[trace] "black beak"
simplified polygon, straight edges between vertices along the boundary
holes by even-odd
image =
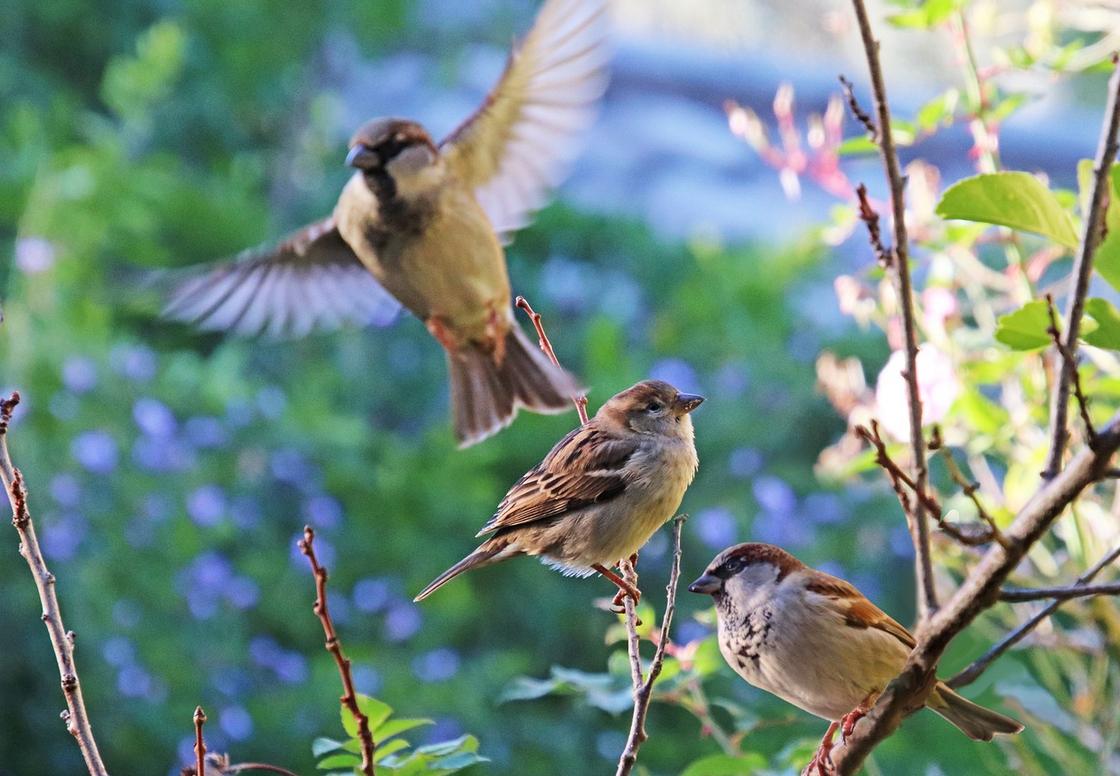
[[[718,577],[706,573],[691,583],[688,588],[689,592],[701,594],[713,594],[719,592],[722,586],[722,580]]]
[[[679,393],[674,402],[674,407],[678,414],[688,414],[701,404],[706,398],[695,394]]]
[[[350,148],[345,160],[347,165],[353,167],[360,169],[369,169],[380,165],[380,157],[373,149],[368,146],[361,143],[358,143]]]

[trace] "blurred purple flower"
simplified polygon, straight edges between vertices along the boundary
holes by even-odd
[[[186,506],[188,514],[195,523],[204,527],[211,527],[221,522],[227,512],[227,501],[225,493],[219,485],[209,484],[198,487],[188,496]]]
[[[839,562],[830,560],[817,564],[817,568],[821,571],[843,579],[847,579],[847,573],[843,565]]]
[[[173,513],[174,507],[170,496],[161,492],[151,492],[144,496],[141,504],[140,512],[143,517],[154,522],[160,522],[167,519]]]
[[[807,546],[812,540],[814,534],[813,527],[808,523],[789,513],[781,513],[770,511],[762,511],[756,517],[752,526],[752,533],[754,537],[761,541],[777,545],[788,549]]]
[[[245,529],[254,527],[260,523],[262,512],[260,504],[252,496],[244,495],[238,495],[233,498],[230,504],[229,512],[235,526]]]
[[[245,576],[235,576],[225,585],[224,594],[227,601],[237,609],[245,610],[256,605],[259,599],[259,587],[255,581]]]
[[[904,525],[897,525],[890,530],[888,542],[892,553],[897,557],[905,559],[912,559],[914,556],[914,549],[912,540],[908,528]]]
[[[123,636],[115,636],[106,640],[102,647],[102,654],[107,663],[115,667],[121,667],[135,663],[135,647],[131,640]]]
[[[126,697],[141,698],[148,697],[153,689],[153,681],[151,675],[143,668],[133,663],[122,667],[118,674],[117,688],[120,694]]]
[[[809,493],[803,500],[800,512],[809,520],[818,524],[833,524],[843,521],[847,515],[840,499],[835,493],[824,491]]]
[[[253,733],[253,723],[252,718],[246,709],[239,705],[222,708],[219,715],[219,724],[222,729],[232,740],[241,741],[248,739]]]
[[[74,394],[83,394],[93,389],[97,383],[97,372],[95,364],[91,359],[81,356],[73,356],[66,359],[62,368],[62,381],[66,388]]]
[[[696,372],[692,366],[682,359],[676,358],[666,358],[655,363],[650,370],[650,378],[664,380],[683,392],[696,393],[703,393],[698,380]]]
[[[356,664],[353,668],[353,679],[356,690],[361,693],[372,696],[377,694],[380,690],[382,685],[382,681],[380,673],[372,666],[361,664]]]
[[[133,418],[138,427],[143,433],[159,439],[165,439],[176,432],[177,423],[173,413],[162,401],[149,397],[142,397],[133,404]]]
[[[82,432],[71,441],[71,454],[86,470],[98,474],[108,474],[116,468],[118,461],[118,449],[116,441],[107,433],[99,430]]]
[[[187,603],[191,614],[196,620],[207,620],[217,615],[219,606],[218,598],[213,592],[203,591],[189,591]]]
[[[339,624],[346,624],[351,618],[350,600],[345,594],[331,590],[328,590],[327,596],[328,606],[334,620]]]
[[[461,723],[455,719],[450,717],[442,716],[436,718],[435,724],[427,728],[424,739],[428,744],[443,742],[452,740],[462,736],[465,732]],[[488,749],[488,754],[492,753]]]
[[[15,247],[15,262],[17,267],[26,274],[39,274],[49,269],[55,264],[55,249],[52,243],[43,237],[35,236],[30,236],[17,239]]]
[[[591,266],[564,256],[555,255],[548,258],[541,270],[541,279],[539,285],[548,300],[570,313],[581,313],[586,309],[588,298],[586,289],[596,284],[595,274]]]
[[[282,415],[287,403],[287,400],[283,390],[277,386],[266,386],[257,393],[256,400],[256,405],[263,416],[270,419],[277,419]]]
[[[461,662],[458,653],[449,648],[438,648],[418,655],[412,662],[412,669],[415,676],[423,682],[436,682],[445,681],[451,678],[458,672]]]
[[[339,501],[330,495],[318,494],[311,497],[304,501],[303,508],[303,513],[306,521],[318,528],[335,528],[341,523],[343,516],[343,510]]]
[[[788,515],[793,512],[796,506],[796,497],[791,487],[782,479],[773,475],[761,475],[754,480],[752,487],[752,492],[761,509],[783,515]]]
[[[750,386],[750,381],[747,368],[744,364],[735,362],[722,364],[715,376],[716,388],[721,395],[728,398],[738,398],[744,395]]]
[[[705,638],[712,633],[711,629],[693,620],[687,620],[677,625],[676,630],[675,642],[682,644],[688,644],[694,641],[701,640]]]
[[[81,499],[81,487],[76,477],[69,473],[63,473],[54,476],[50,483],[50,492],[53,499],[60,507],[76,507]]]
[[[152,350],[142,345],[118,345],[110,351],[110,364],[117,373],[134,382],[143,383],[153,379],[157,370],[157,358]]]
[[[191,444],[198,448],[205,449],[219,448],[228,443],[229,434],[222,423],[218,418],[210,416],[196,416],[188,419],[184,425],[184,434]]]
[[[245,427],[251,423],[255,416],[255,411],[253,405],[249,402],[240,398],[229,399],[226,408],[226,422],[235,428]]]
[[[44,553],[48,559],[59,561],[66,561],[73,558],[86,535],[88,531],[88,523],[84,516],[77,513],[68,513],[55,520],[47,521],[41,529],[41,542]]]
[[[283,682],[290,684],[295,684],[305,682],[310,674],[306,659],[300,653],[293,651],[284,651],[277,659],[273,668],[278,678]]]
[[[318,471],[299,451],[292,448],[282,448],[272,453],[270,461],[270,466],[273,476],[279,480],[293,485],[305,492],[314,490],[318,476]]]
[[[360,611],[367,613],[373,613],[381,610],[387,605],[390,599],[390,585],[388,580],[383,578],[364,578],[355,583],[352,592],[353,605]]]
[[[734,515],[727,509],[719,507],[705,509],[696,514],[694,521],[695,532],[704,544],[713,549],[719,550],[736,543],[738,527]]]
[[[193,468],[196,463],[194,451],[180,440],[160,438],[142,434],[133,442],[131,457],[138,466],[154,472],[181,472]]]
[[[418,607],[407,601],[402,601],[392,605],[387,612],[384,622],[387,640],[394,642],[402,642],[412,637],[419,629],[423,621]]]
[[[729,458],[729,469],[731,474],[737,478],[746,479],[757,473],[763,465],[763,456],[759,451],[753,448],[740,447],[732,451]]]
[[[258,665],[262,667],[271,668],[284,651],[271,636],[255,636],[250,641],[248,650],[251,659]]]

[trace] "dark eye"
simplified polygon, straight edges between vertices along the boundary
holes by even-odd
[[[658,412],[662,410],[663,406],[660,402],[655,401],[651,401],[646,408],[648,412],[654,413]]]
[[[733,557],[724,564],[725,569],[730,573],[734,574],[741,570],[743,566],[743,559],[739,557]]]

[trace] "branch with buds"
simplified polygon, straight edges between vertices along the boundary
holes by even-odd
[[[679,515],[673,519],[674,545],[670,575],[666,590],[666,605],[653,657],[647,673],[643,678],[640,653],[640,641],[635,602],[628,596],[623,599],[624,613],[627,629],[634,703],[631,724],[626,744],[620,757],[616,776],[627,776],[634,768],[641,745],[648,737],[645,728],[645,721],[652,697],[653,687],[662,669],[667,647],[670,642],[669,632],[674,614],[682,553],[682,528],[688,516]],[[632,584],[637,585],[637,572],[631,561],[624,561],[622,567],[624,578]]]
[[[56,591],[56,578],[49,570],[44,559],[28,506],[28,494],[22,473],[12,463],[7,443],[7,432],[15,408],[20,402],[20,393],[14,392],[8,399],[0,400],[0,474],[12,508],[12,522],[20,538],[19,551],[28,564],[37,587],[42,608],[42,620],[47,628],[60,674],[61,684],[67,707],[62,716],[68,730],[75,737],[90,776],[108,776],[93,734],[91,723],[85,706],[75,660],[75,632],[65,630]]]

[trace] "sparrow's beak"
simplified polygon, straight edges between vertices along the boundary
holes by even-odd
[[[720,578],[710,574],[704,574],[690,584],[688,588],[689,592],[701,594],[713,594],[719,591],[722,585],[722,581]]]
[[[368,169],[377,166],[380,162],[378,154],[368,146],[361,143],[356,143],[349,151],[346,158],[346,165],[360,169]]]
[[[688,414],[701,404],[706,398],[695,394],[679,393],[674,402],[674,408],[679,415]]]

